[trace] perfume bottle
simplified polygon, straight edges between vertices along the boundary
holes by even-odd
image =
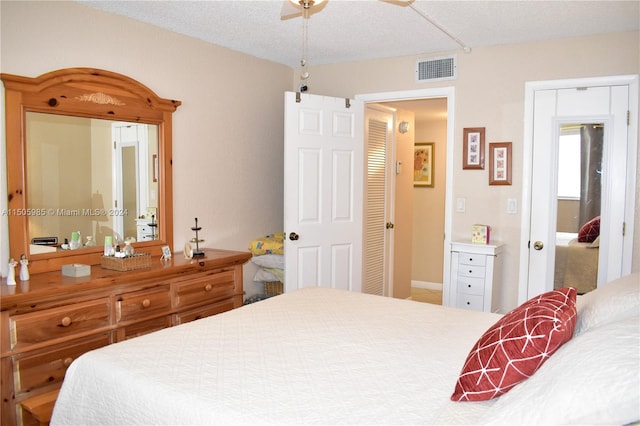
[[[134,248],[131,244],[131,241],[125,241],[125,246],[123,250],[124,253],[126,257],[128,257],[133,256],[134,252]]]

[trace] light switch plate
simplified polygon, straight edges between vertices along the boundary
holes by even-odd
[[[510,214],[517,214],[517,199],[513,198],[509,198],[507,201],[507,213]]]
[[[457,198],[456,203],[456,211],[459,212],[465,212],[466,206],[466,199],[464,198]]]

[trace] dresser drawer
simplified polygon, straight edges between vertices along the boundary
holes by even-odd
[[[234,303],[233,299],[227,299],[216,303],[177,314],[175,324],[178,325],[182,324],[217,314],[231,310],[234,308]]]
[[[458,278],[460,279],[464,277],[477,278],[484,279],[485,275],[485,267],[481,266],[468,265],[464,265],[460,264],[458,270]]]
[[[210,301],[227,297],[232,297],[235,292],[235,273],[233,270],[214,273],[205,273],[196,275],[192,278],[174,283],[175,287],[175,308],[183,309],[192,306],[201,305]]]
[[[122,323],[142,320],[156,316],[166,315],[170,314],[171,308],[171,298],[168,284],[165,286],[117,295],[116,300],[116,323]]]
[[[134,323],[121,328],[117,332],[117,340],[120,341],[141,336],[146,334],[164,329],[173,325],[171,315],[164,316]]]
[[[9,327],[11,335],[11,349],[60,338],[71,337],[75,334],[97,330],[110,325],[109,299],[105,298],[87,302],[72,304],[67,306],[12,316],[9,320]]]
[[[460,293],[480,295],[484,295],[484,278],[480,278],[468,277],[463,276],[458,278],[457,287],[457,291]]]
[[[109,332],[93,337],[51,347],[44,351],[33,351],[12,357],[15,390],[16,394],[26,393],[53,384],[62,382],[67,369],[73,361],[86,352],[108,345],[110,341]]]
[[[461,293],[457,293],[457,307],[477,311],[483,311],[483,295],[476,295]]]
[[[469,253],[459,252],[459,262],[460,266],[465,265],[480,266],[484,267],[486,264],[486,255],[480,254]]]

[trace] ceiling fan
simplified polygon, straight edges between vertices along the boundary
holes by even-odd
[[[307,18],[311,15],[320,11],[326,6],[327,2],[324,0],[284,0],[283,3],[280,16],[282,20],[292,19],[301,16]]]
[[[285,20],[295,18],[301,16],[307,20],[311,15],[322,11],[327,4],[329,0],[284,0],[281,11],[281,20]],[[458,38],[451,33],[435,20],[415,5],[413,0],[379,0],[383,2],[403,7],[409,7],[424,19],[442,32],[462,47],[465,53],[469,53],[472,49]]]

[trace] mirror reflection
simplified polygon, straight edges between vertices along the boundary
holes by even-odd
[[[114,236],[115,241],[133,240],[144,241],[159,238],[154,224],[157,219],[159,173],[158,166],[158,126],[154,125],[113,121],[109,120],[31,112],[26,112],[26,177],[28,194],[30,254],[35,254],[94,245],[103,245],[105,236]]]
[[[577,288],[579,295],[595,289],[597,285],[600,231],[600,211],[602,184],[602,172],[604,123],[576,123],[574,124],[564,124],[560,127],[558,167],[557,218],[555,275],[555,288],[570,286]]]

